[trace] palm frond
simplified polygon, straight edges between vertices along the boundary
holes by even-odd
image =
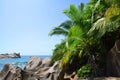
[[[69,30],[72,25],[72,21],[71,20],[67,20],[65,21],[58,26],[59,27],[61,27],[67,30]]]
[[[62,58],[66,52],[67,51],[66,40],[61,40],[63,41],[59,44],[55,45],[55,49],[53,51],[52,61],[54,62],[59,60],[62,59]]]
[[[64,53],[64,55],[59,66],[60,68],[65,67],[63,66],[70,62],[71,56],[72,56],[72,52],[68,50],[66,53],[65,55]]]
[[[89,30],[88,34],[94,32],[95,32],[94,35],[95,33],[98,37],[99,38],[103,36],[106,32],[110,32],[115,31],[119,26],[120,28],[119,20],[120,22],[120,9],[117,4],[111,4],[113,5],[109,8],[107,10],[105,13],[105,17],[102,18],[97,20],[93,25],[91,29]]]
[[[62,35],[67,36],[68,35],[68,31],[64,29],[59,27],[55,27],[54,29],[50,31],[48,35],[50,36],[57,35]]]
[[[83,13],[85,7],[83,3],[82,2],[79,6],[80,13]]]
[[[79,21],[80,16],[79,12],[80,13],[78,8],[73,4],[71,4],[69,9],[63,11],[63,13],[67,15],[73,22],[75,22]]]
[[[119,27],[119,23],[113,22],[115,21],[109,21],[111,20],[104,18],[102,18],[100,19],[94,23],[92,27],[89,31],[88,34],[92,34],[90,33],[95,32],[96,35],[97,33],[98,38],[102,37],[106,32],[111,32],[115,30]]]
[[[62,35],[67,36],[70,28],[71,28],[72,24],[72,21],[68,20],[67,20],[62,23],[57,27],[56,27],[50,31],[48,35],[50,36],[57,35]]]
[[[91,23],[93,23],[94,19],[94,14],[97,8],[100,4],[100,1],[102,0],[98,0],[96,3],[94,8],[92,12]]]
[[[79,42],[81,41],[74,38],[78,37],[82,39],[83,34],[82,29],[78,26],[75,26],[71,27],[71,28],[68,35],[68,47],[72,49],[73,48],[78,44],[81,43]]]

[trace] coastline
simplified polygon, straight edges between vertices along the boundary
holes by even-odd
[[[5,64],[3,68],[0,72],[0,80],[15,80],[13,79],[22,80],[91,80],[91,79],[92,78],[87,78],[85,79],[77,77],[76,73],[68,74],[64,76],[62,75],[65,73],[63,68],[61,69],[60,70],[59,65],[60,61],[57,61],[53,63],[52,61],[51,63],[51,58],[50,56],[48,57],[49,56],[45,57],[44,55],[42,59],[40,56],[27,56],[28,60],[25,64],[24,68],[22,68],[16,65],[10,64]],[[116,80],[120,80],[120,78],[116,77],[97,77],[96,79],[96,77],[92,79],[93,80],[114,80],[112,79]],[[25,57],[26,56],[21,56],[21,58]],[[12,58],[15,59],[17,60],[17,58]],[[10,59],[9,57],[8,59]]]
[[[4,65],[7,64],[12,64],[17,66],[23,69],[26,63],[27,63],[31,56],[37,56],[41,58],[41,59],[48,58],[46,57],[51,58],[51,56],[49,55],[21,55],[21,58],[0,58],[0,72],[2,70]]]
[[[22,69],[19,67],[15,65],[11,64],[5,64],[3,68],[0,73],[0,80],[2,79],[3,80],[9,80],[7,79],[11,80],[15,78],[18,80],[31,80],[29,79],[36,80],[37,79],[38,80],[38,77],[40,78],[39,79],[41,80],[40,76],[39,76],[38,75],[39,72],[38,71],[38,66],[40,70],[41,69],[44,69],[42,70],[46,71],[46,70],[49,66],[49,70],[53,65],[55,67],[51,61],[50,56],[48,59],[48,55],[46,58],[41,58],[38,56],[30,56],[32,57],[28,56],[29,58],[29,59],[25,65],[23,69]],[[45,66],[47,68],[44,70]],[[31,74],[33,75],[35,76],[31,76]],[[43,75],[46,76],[46,74]],[[54,64],[57,65],[59,64]],[[37,74],[36,72],[38,72],[38,73]],[[43,57],[45,57],[44,55]],[[31,72],[32,70],[32,74]],[[11,76],[12,74],[12,78]],[[45,78],[44,80],[46,80]],[[41,65],[41,68],[40,67]]]

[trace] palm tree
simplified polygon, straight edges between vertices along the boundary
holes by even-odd
[[[79,68],[85,64],[87,63],[87,61],[86,56],[88,58],[95,55],[96,51],[101,52],[103,51],[105,53],[103,49],[103,48],[107,49],[99,42],[104,42],[101,40],[105,38],[104,37],[108,40],[110,35],[111,37],[110,39],[115,39],[120,38],[120,30],[118,29],[120,25],[119,23],[120,21],[120,6],[118,2],[119,2],[118,0],[114,0],[114,2],[110,2],[113,0],[103,0],[105,1],[99,0],[91,0],[90,3],[89,3],[85,6],[81,2],[81,4],[78,9],[75,5],[71,4],[69,9],[65,10],[64,9],[64,14],[68,16],[70,20],[68,21],[63,22],[60,26],[54,28],[49,34],[50,35],[62,35],[66,36],[65,40],[63,40],[60,44],[56,45],[54,51],[53,49],[53,54],[52,61],[61,60],[60,66],[63,67],[69,64],[75,64],[76,62],[76,70],[79,66]],[[113,36],[114,34],[113,35],[114,31],[116,33],[117,30],[118,34],[115,35],[117,36]],[[104,2],[106,1],[109,3],[111,3],[111,6]],[[99,5],[103,4],[102,5],[102,6]],[[109,41],[113,42],[111,40]],[[108,42],[106,41],[105,41],[106,43]],[[92,19],[91,17],[92,15]],[[95,57],[91,57],[93,58]],[[96,59],[92,59],[94,60]],[[84,62],[85,60],[86,62]]]
[[[61,59],[62,57],[62,60],[60,66],[62,67],[67,64],[69,63],[73,63],[71,62],[74,61],[75,57],[73,56],[76,56],[80,58],[81,56],[81,58],[86,55],[88,55],[88,52],[92,51],[91,50],[90,48],[93,43],[90,41],[93,40],[89,38],[89,35],[87,35],[88,30],[89,31],[91,24],[90,18],[88,12],[87,14],[88,10],[85,10],[88,8],[85,8],[84,4],[81,3],[81,4],[78,9],[75,5],[71,4],[69,9],[65,10],[64,9],[64,14],[65,14],[69,17],[70,21],[68,22],[67,20],[67,26],[66,25],[66,21],[59,26],[55,28],[51,31],[49,35],[63,35],[67,36],[67,38],[64,43],[64,48],[67,50],[62,50],[64,51],[63,54],[61,49],[61,48],[58,47],[63,46],[63,43],[57,45],[53,52],[54,52],[53,58],[55,61],[57,55],[62,55]],[[59,53],[57,52],[60,51]],[[67,29],[65,28],[67,27]],[[84,56],[83,54],[84,52]]]
[[[81,3],[81,4],[78,9],[75,5],[71,4],[69,9],[68,10],[64,10],[64,12],[70,19],[73,23],[73,24],[70,29],[68,34],[67,43],[67,51],[64,55],[61,62],[60,66],[62,67],[67,64],[69,63],[69,64],[75,61],[73,60],[75,59],[78,57],[81,58],[79,57],[83,57],[83,52],[85,56],[86,55],[88,50],[84,50],[87,49],[84,47],[89,46],[90,48],[89,40],[90,42],[89,35],[88,37],[87,33],[90,27],[91,22],[89,17],[88,19],[88,15],[90,15],[84,11],[86,11],[84,6],[85,5]],[[77,57],[75,57],[76,55]],[[78,56],[79,55],[81,56]]]

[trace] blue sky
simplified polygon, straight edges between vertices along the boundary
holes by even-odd
[[[60,42],[60,40],[64,37],[60,36],[55,36],[49,37],[48,34],[50,31],[52,29],[57,26],[62,22],[68,19],[62,12],[64,9],[68,9],[70,4],[72,3],[76,5],[79,5],[81,1],[86,3],[88,0],[49,0],[0,0],[0,53],[7,53],[20,52],[22,56],[23,55],[52,55],[52,49],[54,48],[55,44]]]

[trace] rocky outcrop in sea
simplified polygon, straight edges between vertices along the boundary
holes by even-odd
[[[0,54],[0,58],[20,58],[20,56],[21,58],[20,53],[13,53],[9,54],[7,53],[5,54]]]

